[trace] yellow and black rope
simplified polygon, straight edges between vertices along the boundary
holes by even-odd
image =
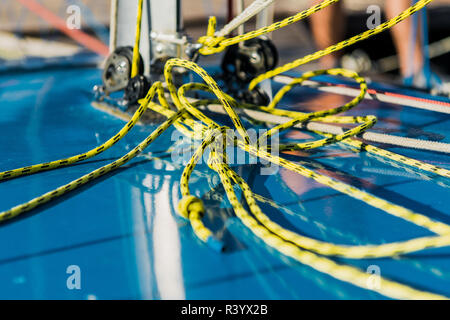
[[[369,275],[355,267],[336,263],[326,256],[339,256],[353,259],[391,257],[433,247],[450,246],[450,226],[375,196],[364,191],[271,153],[270,147],[262,147],[257,143],[253,144],[235,109],[245,107],[223,92],[211,76],[194,62],[180,59],[170,59],[166,64],[164,70],[165,81],[170,94],[171,102],[165,97],[162,82],[154,83],[131,119],[118,133],[101,145],[84,153],[56,161],[0,172],[0,181],[19,177],[25,175],[58,168],[91,158],[110,148],[128,133],[147,109],[151,109],[167,117],[163,123],[136,147],[119,159],[43,195],[0,213],[0,222],[10,219],[52,200],[120,167],[135,157],[166,130],[173,125],[184,134],[203,141],[183,171],[180,184],[183,197],[178,206],[179,214],[189,220],[197,237],[215,249],[222,250],[224,246],[213,234],[202,221],[206,209],[200,199],[192,195],[189,190],[189,179],[198,161],[209,148],[210,153],[208,163],[210,168],[218,173],[228,198],[237,216],[244,225],[269,246],[288,256],[321,272],[360,287],[376,291],[388,297],[403,299],[440,299],[444,296],[419,290],[382,277],[380,288],[366,288]],[[309,178],[399,218],[427,229],[437,235],[380,245],[349,246],[325,242],[295,233],[270,220],[262,211],[256,202],[262,198],[253,193],[247,183],[230,168],[223,149],[224,144],[235,146],[253,155]],[[357,152],[365,151],[383,158],[448,178],[450,177],[449,170],[408,158],[364,143],[353,138],[376,124],[376,116],[351,117],[337,115],[355,107],[365,96],[367,89],[366,82],[354,72],[342,69],[309,71],[281,89],[268,106],[258,106],[260,110],[272,115],[288,116],[290,120],[267,131],[260,139],[267,138],[300,124],[312,121],[357,125],[336,136],[314,130],[322,139],[300,143],[280,145],[280,150],[307,150],[337,143],[349,145]],[[311,113],[303,113],[275,108],[287,92],[307,79],[322,74],[327,74],[348,77],[360,84],[360,94],[351,101],[340,107]],[[273,31],[300,20],[339,0],[326,0],[320,4],[275,24],[243,35],[227,39],[214,37],[215,19],[210,19],[207,34],[198,41],[203,45],[199,52],[203,54],[212,54],[220,51],[227,46]],[[393,26],[428,4],[432,0],[421,0],[396,17],[374,29],[266,73],[254,79],[250,84],[250,90],[263,80],[367,38]],[[228,128],[217,123],[198,109],[201,104],[220,103],[230,118],[240,137],[228,136]],[[177,89],[172,79],[172,72],[175,67],[187,68],[201,77],[205,83],[187,83]],[[138,61],[142,0],[140,0],[132,70],[136,71]],[[192,102],[186,97],[190,90],[202,90],[213,94],[218,98]],[[250,212],[245,209],[238,199],[234,188],[241,189]],[[174,104],[178,111],[170,110],[170,102]],[[159,104],[153,101],[157,95]]]

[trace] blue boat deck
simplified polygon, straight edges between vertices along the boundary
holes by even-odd
[[[192,178],[191,191],[205,201],[207,212],[204,220],[228,246],[228,251],[219,254],[201,243],[195,236],[189,224],[177,216],[175,208],[180,196],[179,181],[183,167],[172,164],[169,156],[151,160],[145,153],[117,170],[55,201],[0,226],[0,299],[384,299],[381,295],[340,281],[283,256],[258,240],[235,216],[216,175],[205,164],[199,165]],[[125,124],[122,120],[92,107],[92,87],[101,82],[100,70],[92,68],[68,68],[0,75],[0,171],[62,158],[91,149],[115,134]],[[284,170],[273,175],[261,176],[258,165],[234,166],[256,193],[274,200],[283,210],[261,203],[262,209],[273,219],[289,229],[325,241],[343,244],[379,244],[433,234],[429,231],[399,219],[311,180]],[[426,173],[403,168],[364,153],[355,153],[337,144],[287,157],[313,169],[439,221],[450,224],[449,179],[438,179]],[[79,177],[125,154],[150,133],[156,126],[138,125],[115,146],[96,157],[69,167],[28,176],[0,183],[0,212]],[[333,259],[365,270],[372,265],[379,267],[382,276],[425,290],[450,296],[450,246],[409,254],[401,257],[369,260]],[[375,114],[379,120],[373,131],[450,143],[450,116],[445,114],[366,100],[347,114],[354,115]],[[284,105],[300,110],[315,110],[337,105],[348,98],[299,87],[283,101]],[[382,147],[422,161],[450,169],[450,158],[445,154],[388,146]],[[67,267],[77,265],[81,272],[81,289],[69,290]],[[170,130],[153,143],[146,152],[164,152],[172,142]],[[303,139],[306,135],[291,132],[288,139]]]

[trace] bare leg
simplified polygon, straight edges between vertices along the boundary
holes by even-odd
[[[320,50],[324,49],[342,40],[343,40],[345,20],[344,11],[342,8],[342,1],[334,4],[317,12],[310,17],[311,21],[312,32],[315,39],[316,45]],[[332,68],[338,63],[340,55],[339,51],[324,57],[320,60],[322,67],[327,68]],[[316,5],[324,0],[312,0],[313,4]]]
[[[411,35],[413,24],[413,18],[411,17],[403,21],[391,29],[392,34],[395,46],[398,53],[400,65],[400,70],[403,77],[407,77],[421,70],[423,62],[423,53],[420,38],[421,40],[420,32],[417,30],[417,38],[414,47],[414,60],[409,62],[411,55]],[[385,2],[387,19],[391,19],[406,9],[411,6],[411,0],[400,0],[390,1],[386,0]],[[414,68],[410,65],[413,64]]]

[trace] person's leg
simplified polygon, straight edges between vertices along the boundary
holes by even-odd
[[[423,63],[423,50],[422,52],[420,29],[416,31],[417,37],[415,41],[413,50],[411,51],[412,44],[411,43],[412,37],[411,39],[413,24],[413,17],[408,18],[397,25],[391,28],[391,32],[398,55],[399,59],[401,75],[405,78],[413,75],[422,69]],[[387,19],[391,19],[412,5],[412,0],[400,0],[390,1],[386,0],[385,2]],[[413,56],[413,61],[410,61]]]
[[[342,9],[342,0],[313,14],[310,18],[312,31],[318,50],[324,49],[342,40],[343,40],[345,21],[344,11]],[[340,55],[338,51],[337,53],[330,54],[322,58],[320,62],[324,68],[330,68],[334,67],[338,64]],[[314,0],[311,2],[315,5],[323,1],[324,0]]]

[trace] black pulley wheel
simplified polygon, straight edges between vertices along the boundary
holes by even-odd
[[[278,62],[278,53],[275,46],[273,44],[269,39],[262,37],[247,40],[241,45],[238,44],[228,47],[224,56],[221,67],[226,77],[233,77],[240,81],[247,83],[257,76],[274,68]]]

